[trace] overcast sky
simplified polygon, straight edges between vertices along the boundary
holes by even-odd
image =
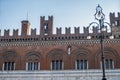
[[[111,12],[115,12],[117,15],[117,12],[120,12],[120,0],[0,0],[0,29],[2,29],[2,33],[4,29],[11,29],[11,34],[13,29],[20,29],[21,27],[21,21],[27,19],[27,12],[28,14],[28,20],[30,21],[31,25],[30,27],[33,28],[37,28],[37,33],[39,32],[40,20],[40,16],[46,16],[46,20],[48,16],[54,16],[54,34],[55,32],[56,27],[62,27],[63,29],[63,34],[64,32],[64,28],[66,27],[70,27],[73,29],[76,25],[76,27],[80,26],[81,28],[84,26],[88,26],[90,22],[95,21],[94,15],[95,13],[95,9],[98,4],[103,8],[103,11],[105,15],[105,20],[109,22],[109,13]]]

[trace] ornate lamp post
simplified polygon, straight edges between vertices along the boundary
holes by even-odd
[[[101,50],[101,54],[102,68],[102,74],[103,72],[102,80],[107,80],[106,77],[105,72],[105,68],[104,55],[104,47],[103,43],[104,37],[104,31],[106,31],[107,30],[104,24],[108,24],[110,28],[111,28],[109,24],[110,23],[104,22],[105,16],[103,12],[102,13],[102,8],[98,5],[96,8],[96,12],[94,16],[95,16],[95,18],[98,22],[99,23],[95,22],[92,22],[88,27],[88,28],[93,24],[97,24],[98,28],[100,32],[100,42]],[[89,35],[88,34],[87,39],[91,39],[91,36]],[[108,38],[112,39],[115,37],[111,36]]]
[[[101,57],[102,65],[103,75],[102,80],[108,80],[106,79],[105,70],[104,57],[104,51],[103,40],[104,36],[103,31],[105,31],[106,30],[104,26],[104,22],[105,16],[102,11],[102,8],[98,5],[96,8],[95,19],[99,21],[100,33],[101,34],[100,37],[101,51]]]

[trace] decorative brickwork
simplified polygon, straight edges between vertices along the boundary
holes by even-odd
[[[50,70],[55,69],[70,70],[83,69],[82,67],[85,69],[100,69],[101,67],[100,40],[99,41],[100,35],[97,26],[93,26],[92,30],[94,31],[89,34],[90,36],[91,34],[92,38],[91,40],[87,40],[88,33],[89,31],[88,27],[84,27],[84,32],[80,33],[79,27],[75,27],[74,29],[75,33],[71,33],[71,28],[66,27],[65,30],[65,34],[62,33],[62,28],[57,28],[56,33],[57,34],[53,34],[53,16],[49,16],[47,21],[43,15],[40,19],[40,34],[36,35],[36,29],[31,29],[31,35],[30,32],[30,25],[29,21],[26,20],[22,21],[21,31],[21,35],[18,35],[18,29],[13,31],[13,35],[10,35],[10,30],[5,30],[3,36],[0,36],[0,60],[1,58],[0,65],[0,70],[3,70],[3,64],[9,64],[9,61],[11,61],[11,64],[15,63],[14,68],[16,70],[42,70]],[[111,65],[114,69],[120,69],[120,48],[119,50],[120,44],[120,35],[119,31],[113,30],[114,28],[119,29],[120,27],[119,23],[120,19],[120,16],[118,12],[118,17],[114,17],[114,13],[112,14],[111,12],[110,17],[110,23],[112,27],[113,34],[115,38],[111,40],[109,37],[112,34],[109,32],[104,32],[104,42],[103,40],[104,46],[105,58],[107,62],[112,62],[108,64],[113,64],[113,66]],[[84,64],[84,66],[80,66],[82,65],[80,64]],[[58,66],[61,65],[61,67],[55,67]]]

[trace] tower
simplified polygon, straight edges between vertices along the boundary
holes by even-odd
[[[115,13],[110,13],[110,23],[112,28],[112,32],[115,33],[113,34],[120,33],[120,13],[118,13],[118,17],[115,17]]]
[[[28,20],[25,20],[21,21],[22,28],[21,31],[21,36],[25,36],[29,35],[30,31],[30,24]]]
[[[48,36],[52,35],[53,31],[53,16],[48,16],[48,20],[45,20],[45,16],[41,16],[40,21],[41,21],[40,26],[40,35],[41,37]]]

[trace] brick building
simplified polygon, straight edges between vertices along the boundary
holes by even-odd
[[[14,71],[22,71],[29,72],[34,75],[34,71],[38,71],[38,73],[44,70],[45,71],[51,71],[50,74],[51,74],[52,70],[54,75],[54,71],[67,71],[65,70],[72,71],[83,71],[84,75],[84,71],[95,70],[101,70],[101,56],[100,41],[99,36],[100,38],[100,34],[97,27],[95,25],[93,28],[93,32],[89,34],[93,37],[89,41],[87,38],[89,30],[88,27],[84,27],[84,29],[83,33],[80,33],[80,29],[79,27],[75,27],[74,29],[74,33],[71,33],[71,28],[65,28],[65,34],[62,33],[62,28],[57,28],[56,30],[56,34],[53,34],[53,16],[49,16],[47,21],[43,15],[41,18],[40,16],[40,33],[38,36],[36,33],[36,29],[31,29],[31,34],[30,31],[30,22],[27,20],[23,20],[21,23],[21,35],[18,35],[19,30],[13,30],[13,35],[9,35],[10,30],[5,30],[3,36],[0,36],[0,70],[1,70],[0,74],[4,75],[5,76],[3,73],[7,74]],[[120,13],[118,13],[118,17],[115,17],[115,13],[110,13],[110,23],[112,30],[112,34],[114,35],[114,39],[108,39],[111,34],[110,32],[104,32],[104,46],[105,64],[105,68],[109,71],[118,69],[118,74],[120,75],[120,47]],[[1,80],[4,77],[0,76]],[[49,79],[45,79],[48,80],[52,80],[51,78]],[[75,72],[71,72],[72,75]],[[10,74],[14,74],[16,73],[12,73]],[[30,72],[32,71],[33,73]],[[62,80],[64,79],[59,79]]]

